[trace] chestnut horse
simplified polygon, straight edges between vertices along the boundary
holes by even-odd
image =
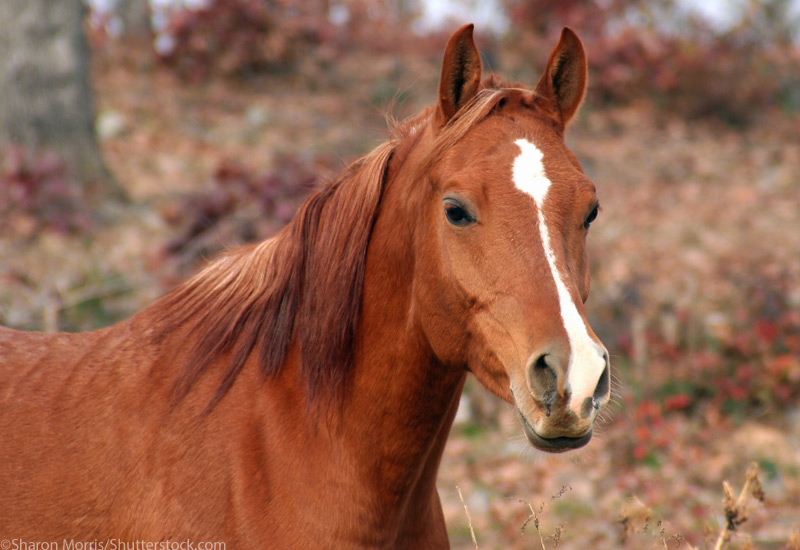
[[[593,420],[609,397],[609,356],[586,322],[583,305],[590,287],[584,241],[599,208],[594,186],[564,142],[564,130],[584,97],[587,71],[584,50],[576,34],[565,28],[535,89],[508,84],[493,75],[482,80],[481,61],[468,24],[452,35],[445,50],[437,103],[397,127],[391,139],[346,169],[340,177],[308,198],[285,229],[272,239],[225,254],[187,282],[126,322],[89,333],[52,335],[0,329],[0,538],[27,541],[123,541],[224,542],[230,548],[447,548],[448,539],[435,483],[439,464],[467,373],[518,409],[523,433],[534,447],[554,453],[580,447],[591,439]]]

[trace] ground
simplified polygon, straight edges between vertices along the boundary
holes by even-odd
[[[781,303],[800,310],[800,131],[796,123],[776,116],[767,123],[745,129],[658,112],[644,100],[633,106],[597,107],[590,100],[567,139],[598,188],[603,210],[590,235],[593,282],[587,309],[594,327],[611,352],[615,366],[615,399],[589,448],[574,454],[554,456],[533,452],[525,442],[514,412],[471,381],[440,470],[439,489],[454,549],[473,549],[470,522],[480,548],[710,548],[724,523],[722,481],[727,480],[738,494],[750,461],[759,464],[766,502],[751,501],[750,514],[734,543],[743,548],[749,536],[757,548],[783,548],[800,519],[800,410],[790,405],[743,408],[741,414],[725,414],[709,402],[664,406],[652,381],[670,379],[670,357],[662,355],[664,341],[681,351],[699,349],[708,336],[741,330],[754,287],[781,280]],[[213,173],[222,162],[237,162],[255,172],[271,170],[287,157],[296,157],[323,170],[368,151],[386,135],[383,108],[394,97],[400,116],[412,114],[435,98],[436,60],[402,60],[356,52],[339,60],[336,69],[315,66],[241,82],[218,80],[188,85],[147,57],[131,58],[100,53],[96,56],[95,84],[105,159],[134,202],[112,211],[86,235],[45,232],[0,241],[0,259],[7,268],[0,296],[3,324],[24,328],[92,328],[124,317],[146,305],[196,266],[175,263],[164,250],[178,230],[167,222],[186,194],[211,190]],[[674,362],[682,377],[696,365],[684,356]],[[217,250],[235,244],[218,235]]]

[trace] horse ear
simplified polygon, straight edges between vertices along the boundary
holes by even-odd
[[[581,41],[573,30],[564,26],[559,42],[549,57],[545,70],[536,87],[537,94],[552,102],[556,106],[562,122],[565,126],[574,116],[581,104],[585,94],[587,83],[587,64],[585,52]]]
[[[439,91],[438,118],[441,126],[446,124],[456,113],[460,109],[475,96],[479,89],[482,71],[480,55],[473,41],[473,24],[468,24],[457,30],[450,38],[445,49]]]

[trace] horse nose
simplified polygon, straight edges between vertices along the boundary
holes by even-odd
[[[570,366],[570,354],[557,348],[552,348],[533,355],[528,368],[528,382],[534,398],[549,414],[553,407],[560,403],[564,403],[582,418],[589,417],[591,413],[605,405],[610,396],[610,364],[607,351],[599,348],[597,360],[603,362],[603,368],[590,395],[572,395],[572,389],[567,379],[568,370]],[[570,404],[572,397],[581,401],[580,403]],[[574,365],[571,367],[580,369],[582,365]]]

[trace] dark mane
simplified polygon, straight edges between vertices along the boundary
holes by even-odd
[[[278,373],[285,362],[292,339],[297,338],[301,372],[312,400],[323,387],[334,391],[346,382],[353,359],[361,308],[362,292],[368,244],[381,197],[390,160],[395,153],[404,156],[418,143],[419,135],[430,123],[433,110],[428,108],[417,116],[394,126],[393,138],[349,166],[339,178],[313,194],[304,202],[291,222],[273,238],[234,250],[220,257],[191,279],[162,298],[157,306],[162,322],[162,336],[181,328],[187,329],[192,343],[175,386],[175,403],[185,395],[202,372],[223,355],[230,354],[230,363],[216,394],[206,410],[211,409],[229,390],[250,355],[256,351],[262,377],[270,377]],[[425,154],[430,164],[493,110],[508,90],[492,88],[482,90],[473,101],[436,134]]]

